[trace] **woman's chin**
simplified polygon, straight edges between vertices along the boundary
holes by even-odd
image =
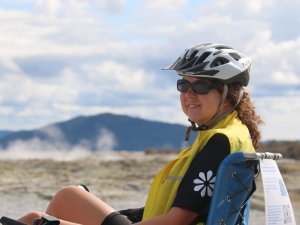
[[[198,117],[190,115],[189,117],[189,121],[190,120],[197,124],[198,125],[202,125],[207,123],[209,121],[202,119],[204,118],[199,118],[199,115]]]
[[[202,121],[198,119],[193,117],[189,117],[190,120],[198,125],[204,124],[206,123],[200,122]]]

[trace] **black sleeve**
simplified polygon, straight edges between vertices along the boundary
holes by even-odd
[[[221,162],[226,156],[230,154],[230,144],[228,138],[223,134],[217,133],[211,137],[211,138],[200,152],[196,155],[182,180],[178,189],[177,194],[173,203],[173,207],[178,207],[190,210],[200,214],[198,219],[205,220],[208,214],[210,200],[212,195],[216,175],[218,167]]]

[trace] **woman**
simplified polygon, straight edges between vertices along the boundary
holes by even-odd
[[[182,152],[155,176],[144,209],[126,210],[118,212],[107,204],[85,190],[73,186],[64,188],[56,194],[50,203],[46,213],[58,218],[63,225],[85,224],[90,225],[123,225],[135,223],[139,225],[179,225],[200,224],[206,220],[210,201],[212,194],[214,181],[219,164],[228,154],[238,151],[253,151],[259,146],[260,134],[258,127],[262,122],[250,100],[249,95],[242,87],[248,85],[251,60],[243,54],[226,45],[208,43],[198,45],[186,50],[173,64],[165,69],[174,70],[182,77],[177,83],[177,88],[180,93],[180,98],[182,109],[191,123],[186,135],[187,140],[191,131],[197,131],[198,135],[193,145]],[[32,212],[18,220],[31,225],[34,219],[39,218],[45,214],[38,212]]]

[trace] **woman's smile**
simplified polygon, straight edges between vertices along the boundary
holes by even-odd
[[[187,104],[188,108],[192,108],[193,109],[197,107],[200,107],[200,104]]]

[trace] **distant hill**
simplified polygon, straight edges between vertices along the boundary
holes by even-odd
[[[1,130],[0,131],[0,138],[1,138],[10,134],[14,132],[13,131]]]
[[[167,147],[171,148],[180,149],[184,141],[184,136],[186,127],[182,125],[159,122],[130,117],[128,116],[105,113],[93,116],[82,116],[66,121],[52,124],[38,129],[26,131],[20,131],[5,135],[0,138],[0,143],[1,149],[5,149],[10,143],[17,141],[39,140],[50,143],[57,143],[62,142],[68,146],[75,146],[77,145],[86,146],[92,150],[96,150],[104,144],[110,145],[114,145],[114,150],[144,150],[147,148],[163,148]],[[102,137],[106,135],[108,138]],[[109,143],[113,141],[115,143]]]

